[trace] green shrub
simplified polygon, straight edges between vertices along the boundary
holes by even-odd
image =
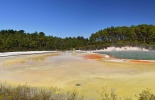
[[[1,83],[0,86],[0,100],[90,100],[90,99],[86,98],[83,94],[84,93],[80,93],[77,88],[71,89],[73,90],[66,92],[68,93],[62,92],[57,88],[53,87],[49,88],[51,89],[46,90],[30,87],[26,85],[19,85],[15,87],[6,85],[6,84]],[[129,97],[124,97],[123,99],[119,97],[116,93],[115,89],[108,90],[107,88],[102,88],[101,90],[97,92],[99,95],[99,100],[136,100]],[[147,90],[143,90],[139,95],[135,97],[136,99],[137,100],[155,100],[155,94],[152,93],[150,89],[145,89]],[[92,98],[91,100],[94,100]]]
[[[118,97],[115,92],[115,89],[111,89],[110,91],[106,88],[102,88],[102,90],[100,91],[98,91],[99,97],[100,95],[100,100],[119,100]]]
[[[5,84],[1,83],[0,86],[0,100],[84,100],[84,96],[79,94],[79,91],[76,89],[74,89],[65,94],[66,93],[61,93],[61,91],[57,88],[55,88],[53,87],[47,90],[40,89],[27,86],[28,85],[19,85],[16,87],[9,86]]]
[[[145,90],[143,90],[142,93],[139,94],[138,100],[155,100],[155,94],[151,93],[151,90],[149,89]]]

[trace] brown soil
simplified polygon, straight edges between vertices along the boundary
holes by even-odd
[[[99,59],[104,58],[104,56],[97,54],[87,54],[83,55],[84,58],[89,59]]]

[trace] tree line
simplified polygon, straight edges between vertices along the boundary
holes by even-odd
[[[91,34],[90,39],[89,39],[93,48],[102,49],[100,48],[105,48],[109,46],[115,46],[119,47],[124,46],[132,46],[143,47],[149,49],[155,49],[155,26],[153,25],[152,25],[143,24],[135,26],[133,25],[129,27],[125,26],[119,27],[121,26],[115,27],[112,26],[102,30],[99,30],[98,32]]]
[[[81,36],[75,37],[69,37],[63,38],[51,36],[46,36],[44,32],[25,33],[24,30],[18,30],[20,31],[12,30],[1,30],[0,33],[0,50],[1,52],[16,51],[22,51],[39,50],[70,50],[74,48],[77,49],[81,49],[79,48],[87,44],[88,41],[89,40]]]
[[[102,49],[111,46],[115,46],[119,47],[124,46],[135,46],[144,47],[150,49],[155,49],[155,27],[154,25],[140,24],[142,25],[133,26],[133,25],[129,27],[125,26],[119,27],[121,26],[115,27],[112,26],[96,32],[97,33],[92,33],[90,37],[88,38],[84,38],[83,36],[71,37],[62,38],[54,36],[46,36],[44,32],[25,33],[25,31],[23,30],[15,31],[17,30],[1,30],[0,33],[0,52],[17,51],[21,51],[40,50],[71,50],[75,49],[80,50],[87,50]]]

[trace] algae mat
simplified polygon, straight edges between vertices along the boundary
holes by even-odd
[[[0,79],[2,82],[6,81],[13,84],[26,84],[31,86],[42,87],[48,87],[55,86],[64,90],[68,90],[73,88],[76,87],[87,96],[91,98],[97,98],[98,96],[97,91],[104,87],[111,89],[111,88],[115,89],[116,93],[121,96],[127,96],[132,97],[136,94],[147,88],[148,88],[152,89],[154,93],[155,91],[155,63],[153,62],[148,63],[141,61],[120,60],[120,62],[114,62],[118,60],[119,59],[109,58],[105,58],[104,56],[96,54],[89,54],[73,53],[75,54],[68,53],[54,54],[53,53],[49,54],[25,55],[20,56],[0,58]],[[77,87],[76,84],[80,84],[81,85]]]

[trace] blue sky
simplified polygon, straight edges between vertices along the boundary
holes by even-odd
[[[102,29],[112,26],[126,26],[142,24],[155,24],[155,0],[0,0],[0,30],[4,29],[25,30],[25,32],[27,32],[31,33],[36,31],[39,32],[43,32],[47,35],[49,35],[61,37],[69,37],[83,36],[87,38],[88,37],[93,33],[94,33],[99,30]]]

